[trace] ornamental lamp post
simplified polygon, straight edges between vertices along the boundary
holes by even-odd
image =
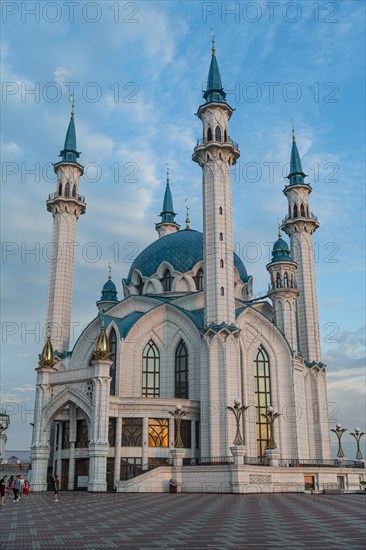
[[[336,429],[331,429],[330,431],[334,432],[336,434],[338,441],[338,447],[337,458],[344,458],[345,456],[341,443],[342,436],[345,431],[348,429],[342,428],[342,424],[338,423],[336,425]]]
[[[174,446],[176,448],[184,448],[184,445],[181,436],[181,422],[183,418],[187,415],[187,412],[182,410],[182,406],[181,404],[177,404],[174,411],[168,411],[170,415],[172,415],[174,419],[176,424],[176,428]]]
[[[356,461],[357,460],[363,460],[363,456],[360,447],[360,441],[363,435],[365,435],[365,433],[360,431],[360,429],[359,427],[355,427],[354,430],[355,433],[351,433],[350,435],[351,435],[355,438],[357,445]]]
[[[237,446],[241,446],[244,445],[244,439],[241,434],[240,425],[240,420],[242,416],[245,411],[249,406],[250,405],[244,405],[240,406],[240,402],[239,399],[235,399],[234,402],[234,407],[228,406],[227,405],[227,409],[233,413],[236,421],[236,433],[233,445]]]
[[[273,450],[277,448],[277,445],[274,438],[274,432],[273,427],[275,420],[282,414],[278,413],[274,413],[274,408],[271,406],[269,406],[266,414],[262,413],[261,416],[266,419],[270,428],[270,437],[267,443],[266,450]]]

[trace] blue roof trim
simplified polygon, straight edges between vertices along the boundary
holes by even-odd
[[[135,324],[141,317],[147,313],[141,312],[134,312],[121,319],[111,316],[105,316],[104,318],[105,328],[107,328],[113,321],[118,328],[119,332],[121,338],[126,338],[126,337],[132,328]]]
[[[304,361],[304,364],[309,368],[314,368],[312,367],[316,366],[320,369],[322,369],[326,367],[326,364],[325,364],[320,361],[319,362],[313,361],[312,362]]]
[[[184,273],[191,270],[198,262],[203,260],[203,234],[195,230],[182,230],[165,236],[155,241],[142,251],[132,264],[127,279],[123,279],[126,285],[130,283],[132,274],[134,269],[138,269],[143,276],[150,277],[157,272],[160,265],[163,261],[169,262],[175,270]],[[240,277],[243,282],[248,282],[250,278],[241,259],[234,253],[234,265],[238,271]]]

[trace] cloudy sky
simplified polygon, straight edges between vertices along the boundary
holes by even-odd
[[[173,196],[179,224],[184,224],[184,199],[189,198],[192,227],[202,230],[201,176],[199,167],[190,160],[195,141],[201,134],[201,122],[194,116],[200,103],[210,60],[210,27],[215,29],[217,55],[229,103],[236,109],[231,121],[230,134],[240,144],[241,158],[232,174],[234,239],[236,250],[254,278],[254,293],[267,289],[269,246],[276,238],[277,220],[285,217],[288,202],[282,193],[290,155],[292,118],[304,169],[313,188],[309,203],[322,224],[314,236],[323,360],[327,365],[331,423],[340,420],[348,429],[359,423],[365,429],[364,352],[364,132],[364,2],[350,0],[337,2],[230,2],[169,1],[105,2],[3,2],[2,82],[2,158],[2,353],[1,370],[2,398],[11,417],[8,449],[26,449],[30,444],[36,361],[42,347],[49,266],[47,255],[53,221],[44,204],[48,194],[56,190],[52,165],[62,148],[70,114],[69,92],[75,92],[77,143],[86,172],[79,190],[87,199],[87,213],[78,221],[73,313],[75,338],[96,312],[95,304],[111,263],[121,298],[121,282],[137,253],[157,237],[154,227],[161,209],[166,163],[170,165]],[[350,459],[355,451],[350,435],[344,437]]]

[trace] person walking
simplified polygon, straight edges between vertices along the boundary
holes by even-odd
[[[60,480],[58,475],[56,475],[53,479],[54,500],[56,502],[58,502],[58,493],[60,489]]]
[[[6,482],[7,476],[5,475],[0,481],[0,505],[3,506],[4,506],[5,492],[6,486]]]
[[[20,475],[17,475],[15,479],[13,489],[14,498],[14,502],[18,502],[19,500],[19,492],[21,488],[21,482]]]

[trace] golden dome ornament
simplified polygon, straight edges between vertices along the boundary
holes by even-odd
[[[101,330],[97,339],[94,354],[94,359],[109,359],[110,357],[108,338],[105,331],[104,322],[104,318],[102,318]]]
[[[51,336],[50,327],[48,324],[47,329],[47,338],[41,353],[39,356],[39,367],[46,368],[52,368],[55,364],[53,347],[51,341]]]

